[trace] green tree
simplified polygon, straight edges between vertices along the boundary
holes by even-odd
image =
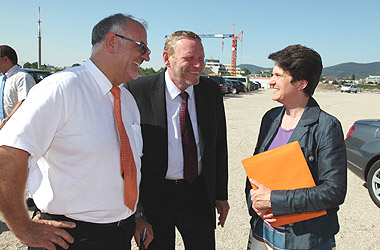
[[[47,70],[47,68],[46,64],[44,64],[40,66],[39,69],[42,70]]]
[[[145,69],[140,67],[139,69],[143,74],[148,75],[154,74],[157,72],[152,68],[145,68]]]
[[[25,62],[27,63],[24,63],[23,68],[31,68],[31,64],[29,62]]]
[[[356,77],[355,74],[352,74],[351,79],[354,80],[355,80]]]
[[[34,69],[38,69],[38,62],[34,62],[31,64],[31,68]]]
[[[79,63],[75,63],[71,66],[73,67],[80,66],[80,64]]]
[[[245,68],[243,68],[243,72],[242,75],[244,76],[246,76],[252,73],[251,72],[249,69]]]

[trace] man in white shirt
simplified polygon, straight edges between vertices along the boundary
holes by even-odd
[[[117,14],[101,20],[94,28],[92,34],[92,55],[83,66],[71,68],[48,77],[33,88],[24,103],[0,132],[0,211],[10,229],[20,241],[34,249],[131,249],[130,241],[135,232],[135,222],[134,217],[137,201],[130,205],[125,204],[125,197],[132,196],[131,191],[123,188],[129,175],[121,160],[120,142],[123,136],[118,128],[123,122],[130,146],[129,157],[129,170],[134,171],[135,196],[139,191],[142,144],[139,110],[131,94],[118,85],[138,77],[138,67],[145,61],[149,61],[150,51],[147,47],[147,34],[144,26],[130,16]],[[41,212],[34,220],[29,219],[24,199],[24,193],[30,167],[28,187],[36,205]],[[148,245],[153,237],[148,227],[148,236],[144,244]],[[117,103],[121,103],[121,120],[116,108]]]
[[[5,85],[3,85],[0,91],[0,101],[1,99],[0,108],[0,130],[20,106],[25,99],[30,89],[36,84],[35,81],[31,75],[19,68],[18,64],[18,59],[17,54],[15,50],[9,46],[5,45],[0,45],[0,72],[4,74],[4,75],[0,77],[2,81],[4,77],[4,82],[0,83]]]

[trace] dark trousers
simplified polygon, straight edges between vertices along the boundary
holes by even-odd
[[[131,250],[131,240],[135,231],[135,220],[133,215],[119,223],[99,224],[77,221],[61,215],[54,215],[43,213],[41,213],[41,219],[47,220],[68,221],[76,223],[76,228],[70,229],[64,228],[74,239],[74,243],[70,245],[69,250],[82,250],[86,249],[97,250]],[[30,250],[40,250],[43,248],[35,248],[29,247]],[[56,245],[57,250],[64,249]]]
[[[149,246],[148,250],[175,250],[175,228],[177,228],[183,239],[186,250],[215,250],[215,233],[214,222],[215,218],[212,218],[207,192],[202,176],[199,176],[191,185],[185,181],[178,182],[166,180],[159,200],[150,206],[143,206],[148,220],[152,225],[154,234],[154,239]]]

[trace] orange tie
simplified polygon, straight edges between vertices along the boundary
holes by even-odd
[[[121,175],[124,180],[124,204],[133,211],[137,200],[137,183],[136,168],[132,152],[127,134],[122,120],[121,111],[120,92],[120,88],[116,87],[112,87],[111,92],[114,97],[114,112],[118,130],[120,142],[120,159],[121,165],[120,167],[121,171]]]

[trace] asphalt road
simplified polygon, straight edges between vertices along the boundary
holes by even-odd
[[[225,95],[224,100],[227,120],[228,132],[229,167],[229,200],[231,209],[224,228],[218,227],[216,231],[216,244],[218,250],[241,250],[246,249],[249,230],[249,218],[246,207],[244,194],[245,174],[240,160],[251,156],[256,142],[261,118],[267,110],[279,104],[271,100],[271,90],[260,90],[254,92],[235,95]],[[342,250],[371,250],[380,248],[380,210],[370,199],[367,189],[363,186],[363,182],[349,171],[348,176],[348,190],[345,202],[339,209],[340,232],[336,235],[337,249]],[[329,91],[317,90],[314,96],[322,109],[338,118],[341,121],[345,135],[355,120],[370,118],[379,118],[378,107],[380,98],[380,94],[366,93],[352,94]],[[0,216],[0,249],[26,249],[26,247],[19,243],[8,229]],[[181,239],[177,233],[177,250],[184,249]],[[133,250],[137,250],[137,246],[133,246]]]

